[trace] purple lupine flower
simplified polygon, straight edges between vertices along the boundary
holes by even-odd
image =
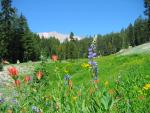
[[[69,76],[68,74],[64,76],[65,81],[66,80],[69,80],[71,78],[70,75]]]
[[[4,98],[0,98],[0,104],[4,102],[5,101]]]
[[[94,53],[90,51],[88,54],[91,55]]]
[[[64,76],[65,84],[65,85],[69,85],[69,81],[71,78],[72,77],[68,74]]]
[[[14,104],[17,104],[17,99],[13,98],[12,101]]]
[[[96,47],[95,45],[96,41],[96,38],[95,40],[94,38],[92,43],[88,49],[88,56],[89,62],[87,62],[91,65],[91,69],[93,74],[94,75],[93,80],[98,80],[98,69],[97,62],[93,61],[93,58],[97,56],[95,55],[97,55],[95,51],[96,51]]]
[[[95,61],[91,62],[92,67],[93,66],[97,66],[97,62],[93,62]]]
[[[35,106],[32,106],[32,110],[35,112],[39,113],[41,110]]]
[[[89,60],[90,59],[93,58],[93,55],[88,55]]]
[[[88,51],[91,52],[92,50],[91,46],[90,48],[89,46]]]
[[[92,57],[96,57],[96,53],[91,54],[94,56]]]

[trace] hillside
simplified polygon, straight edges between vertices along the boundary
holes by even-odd
[[[118,52],[117,54],[120,55],[126,55],[135,54],[139,54],[146,53],[144,54],[149,53],[150,53],[150,43],[146,43],[141,45],[131,48],[133,47],[127,49],[123,49]]]

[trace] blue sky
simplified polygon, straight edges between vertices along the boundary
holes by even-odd
[[[30,29],[34,32],[47,32],[56,31],[62,33],[69,33],[72,31],[76,35],[82,36],[98,34],[105,34],[107,33],[120,31],[121,29],[127,27],[130,23],[134,23],[135,19],[140,16],[144,16],[143,11],[144,13],[144,5],[143,0],[11,0],[13,1],[13,5],[17,8],[19,13],[23,12],[23,15],[27,18]]]

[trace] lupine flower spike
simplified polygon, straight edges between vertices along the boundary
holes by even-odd
[[[91,67],[92,75],[94,82],[97,83],[99,82],[98,77],[98,69],[97,62],[94,61],[93,58],[96,57],[97,53],[96,55],[96,42],[97,36],[95,36],[92,42],[92,43],[88,49],[88,56],[89,62],[88,62]]]

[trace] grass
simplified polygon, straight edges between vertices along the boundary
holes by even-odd
[[[124,76],[128,71],[132,71],[130,72],[132,75],[132,72],[135,73],[135,71],[144,75],[150,75],[150,59],[149,54],[142,55],[140,54],[138,55],[134,54],[136,55],[120,56],[116,56],[114,55],[98,58],[94,60],[97,61],[99,69],[99,78],[101,82],[103,82],[107,80],[111,81],[116,79],[116,77],[120,76]],[[46,69],[48,73],[49,79],[52,82],[56,82],[59,80],[57,76],[56,75],[56,71],[55,73],[56,67],[57,67],[60,73],[59,73],[62,79],[63,79],[65,74],[64,70],[66,69],[69,70],[69,73],[72,77],[73,82],[77,85],[80,85],[80,83],[85,83],[91,79],[91,76],[89,70],[90,69],[84,68],[81,66],[83,63],[87,63],[89,61],[86,59],[83,60],[79,60],[75,62],[71,63],[67,62],[63,63],[58,62],[56,63],[46,63]]]
[[[149,54],[131,54],[133,55],[121,56],[117,56],[113,55],[97,58],[95,60],[98,64],[99,79],[100,83],[91,83],[92,78],[89,68],[82,67],[82,63],[86,63],[89,61],[86,59],[81,59],[70,62],[69,61],[57,62],[50,62],[39,64],[41,63],[34,64],[35,68],[35,72],[31,74],[32,78],[32,82],[28,85],[23,85],[23,79],[25,74],[20,75],[19,79],[21,80],[21,87],[16,89],[19,95],[17,98],[19,105],[16,104],[12,106],[8,105],[11,103],[4,104],[6,103],[0,104],[0,109],[5,112],[8,108],[15,112],[19,112],[21,111],[25,113],[27,112],[31,113],[34,111],[31,106],[35,106],[39,109],[45,113],[61,112],[62,113],[78,113],[76,112],[86,113],[90,112],[95,113],[119,113],[123,112],[134,113],[148,113],[150,110],[150,104],[149,106],[150,99],[149,94],[150,96],[150,88],[147,90],[144,89],[145,84],[150,84],[150,59]],[[64,83],[64,77],[65,73],[71,75],[71,79],[73,83],[73,87],[66,86]],[[40,70],[44,73],[42,80],[37,80],[35,74]]]

